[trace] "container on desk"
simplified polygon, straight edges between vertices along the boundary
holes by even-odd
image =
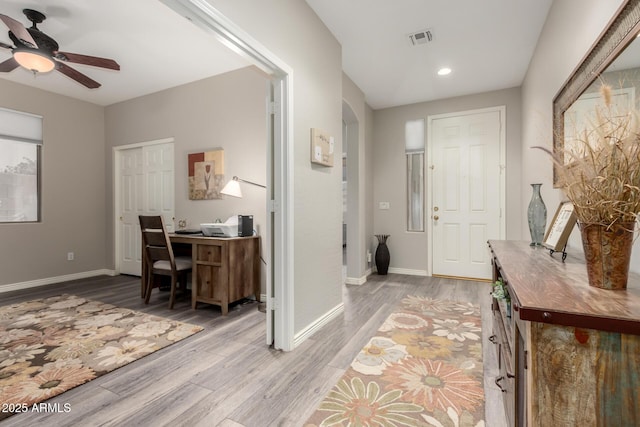
[[[204,223],[200,224],[203,235],[210,237],[248,237],[253,235],[253,215],[239,215],[230,217],[225,223],[218,222],[214,223]]]

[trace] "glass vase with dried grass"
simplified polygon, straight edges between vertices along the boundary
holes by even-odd
[[[602,85],[600,90],[603,103],[595,108],[586,128],[577,132],[575,137],[561,153],[554,153],[543,147],[535,147],[549,153],[557,167],[561,186],[567,197],[573,204],[581,233],[590,285],[606,289],[626,289],[637,214],[640,210],[640,115],[636,108],[625,110],[612,104],[610,86]]]

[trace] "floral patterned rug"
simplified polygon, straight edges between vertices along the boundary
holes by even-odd
[[[0,420],[19,412],[28,411],[36,404],[98,377],[203,330],[203,328],[71,295],[63,295],[0,307],[0,401],[2,405]]]
[[[388,317],[377,333],[359,353],[345,374],[324,399],[317,410],[305,423],[304,427],[331,426],[383,426],[484,427],[484,398],[480,308],[473,304],[439,300],[414,296],[409,296],[402,300],[398,309]]]

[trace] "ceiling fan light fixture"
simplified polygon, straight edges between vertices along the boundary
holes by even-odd
[[[15,49],[13,52],[14,59],[23,67],[34,72],[46,73],[52,71],[55,67],[55,62],[50,56],[37,50],[29,49]]]

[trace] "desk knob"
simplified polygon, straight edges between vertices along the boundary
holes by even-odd
[[[548,312],[543,312],[542,316],[544,321],[549,322],[552,320],[552,314]]]

